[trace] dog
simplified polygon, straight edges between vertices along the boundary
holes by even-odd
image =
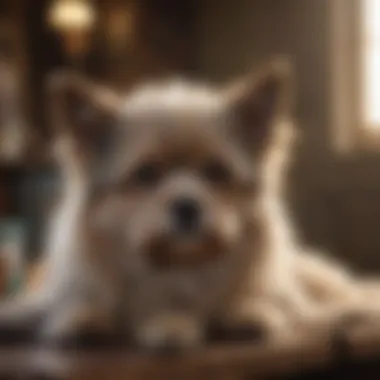
[[[206,341],[208,331],[216,327],[230,336],[263,333],[272,338],[279,337],[293,328],[324,313],[331,320],[331,306],[340,317],[345,306],[360,305],[364,294],[348,271],[300,248],[283,205],[282,186],[294,129],[291,120],[291,70],[289,64],[281,60],[274,60],[262,68],[224,88],[216,88],[179,79],[163,80],[140,86],[124,97],[71,73],[56,73],[49,84],[50,108],[56,136],[55,154],[63,176],[63,194],[50,226],[44,260],[46,272],[40,287],[34,294],[0,305],[0,328],[22,330],[27,326],[37,328],[45,339],[60,342],[89,333],[118,335],[126,333],[140,346],[153,350],[171,347],[186,349],[198,346]]]

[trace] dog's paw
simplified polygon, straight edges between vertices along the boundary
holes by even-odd
[[[31,326],[22,326],[11,324],[2,324],[0,321],[0,345],[7,346],[11,345],[15,345],[33,342],[36,338],[35,329]]]
[[[251,303],[244,303],[221,318],[215,323],[210,323],[209,335],[211,339],[235,342],[248,341],[264,341],[277,339],[286,334],[289,330],[289,322],[286,315],[269,303],[263,302],[253,302]]]
[[[94,348],[107,346],[121,343],[122,335],[117,334],[110,321],[106,316],[100,314],[89,308],[74,309],[56,312],[47,319],[41,331],[40,336],[41,342],[46,345],[62,348],[73,348],[77,347],[84,348]]]
[[[16,300],[4,301],[0,303],[0,344],[6,345],[32,342],[36,337],[36,333],[38,326],[41,322],[41,320],[43,313],[36,305],[38,305],[30,300],[20,299],[22,300]]]
[[[242,320],[240,321],[211,321],[208,327],[207,332],[208,339],[212,341],[238,342],[255,341],[261,341],[266,339],[267,332],[263,325],[257,324],[252,321],[246,321]]]
[[[136,329],[135,334],[136,343],[140,348],[149,352],[160,354],[175,354],[195,348],[202,344],[203,338],[203,330],[201,324],[196,320],[185,315],[171,314],[163,314],[150,319]]]
[[[378,305],[361,305],[361,306],[349,309],[344,309],[340,311],[336,318],[335,316],[334,325],[335,330],[342,332],[348,333],[352,335],[359,334],[364,334],[368,333],[373,336],[374,334],[378,335],[378,331],[380,331],[380,310]]]

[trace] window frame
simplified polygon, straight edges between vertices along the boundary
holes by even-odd
[[[331,0],[331,55],[332,59],[331,82],[331,107],[333,138],[336,147],[339,151],[344,152],[376,150],[380,150],[380,129],[372,129],[364,126],[364,110],[363,75],[362,77],[364,51],[365,47],[364,36],[363,13],[364,9],[362,1],[352,0]]]

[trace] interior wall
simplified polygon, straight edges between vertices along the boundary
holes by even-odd
[[[297,94],[296,120],[300,135],[300,141],[294,152],[295,158],[289,182],[289,203],[302,240],[314,246],[326,248],[328,252],[353,262],[356,266],[367,270],[380,269],[380,235],[378,231],[380,224],[380,161],[378,152],[342,156],[333,149],[333,126],[331,122],[331,34],[331,0],[241,0],[233,2],[228,0],[210,0],[199,4],[198,35],[198,69],[200,75],[215,81],[225,81],[278,54],[290,55],[295,65]]]
[[[16,4],[20,4],[19,17],[22,28],[18,28],[25,49],[26,63],[25,96],[30,114],[28,120],[33,136],[40,137],[43,144],[32,146],[42,155],[48,151],[52,129],[46,108],[48,104],[44,84],[49,73],[58,68],[74,69],[100,81],[123,90],[136,82],[148,77],[173,71],[192,72],[194,64],[193,34],[195,3],[190,0],[157,0],[153,2],[146,0],[123,0],[97,1],[99,22],[93,36],[87,55],[78,61],[73,61],[65,54],[64,45],[61,38],[49,26],[46,21],[46,14],[50,0],[19,0]],[[28,162],[16,168],[3,180],[0,175],[0,181],[10,186],[14,207],[13,214],[23,220],[27,226],[27,252],[30,258],[34,258],[41,253],[46,225],[57,192],[60,188],[59,175],[53,162],[47,160],[39,165]],[[126,12],[130,9],[135,12],[136,26],[132,34],[131,44],[125,43],[120,50],[110,48],[107,33],[106,13],[118,4],[117,11]],[[0,12],[5,9],[0,4]]]

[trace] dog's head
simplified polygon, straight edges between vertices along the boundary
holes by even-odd
[[[76,149],[78,165],[84,165],[86,174],[90,180],[88,186],[97,194],[91,208],[89,221],[100,233],[112,238],[129,254],[139,255],[144,264],[158,267],[199,265],[234,252],[251,229],[255,210],[259,203],[262,190],[262,169],[276,119],[284,102],[288,70],[288,66],[277,62],[222,91],[176,80],[151,84],[137,89],[123,99],[94,85],[69,75],[62,75],[52,81],[51,92],[55,122],[60,133],[70,138]]]

